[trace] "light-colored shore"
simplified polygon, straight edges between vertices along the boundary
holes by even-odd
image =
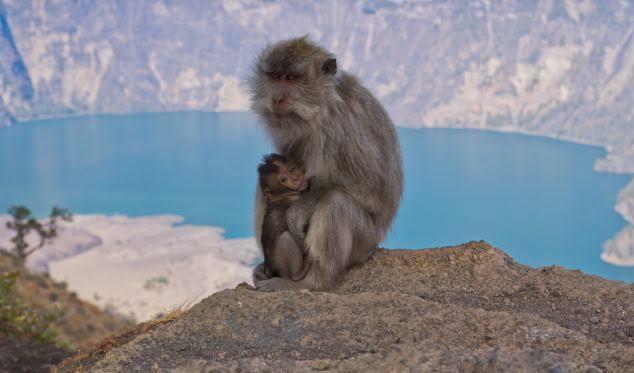
[[[250,281],[252,268],[260,255],[253,238],[225,239],[221,228],[187,225],[177,225],[184,219],[172,215],[141,217],[90,215],[74,216],[73,226],[64,224],[54,244],[45,247],[30,258],[26,265],[35,270],[48,270],[53,278],[67,283],[69,290],[74,291],[81,297],[102,307],[111,307],[124,314],[132,316],[138,321],[146,320],[156,314],[195,302],[213,293],[244,281]],[[9,235],[3,223],[0,229],[0,246],[7,243]]]
[[[620,191],[615,209],[630,225],[624,228],[611,239],[604,243],[603,247],[604,251],[601,256],[601,259],[611,264],[621,266],[634,266],[634,178],[625,188]]]

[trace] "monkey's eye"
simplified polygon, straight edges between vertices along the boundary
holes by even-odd
[[[287,182],[288,178],[286,175],[282,175],[284,176],[281,176],[280,181],[283,183]]]
[[[268,74],[270,78],[271,77],[274,80],[280,80],[281,78],[281,74],[273,72]]]
[[[286,80],[291,80],[291,81],[296,79],[297,76],[295,74],[289,73],[290,74],[286,74]]]

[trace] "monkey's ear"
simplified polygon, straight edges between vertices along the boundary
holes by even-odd
[[[332,74],[334,75],[337,71],[337,64],[336,59],[332,58],[329,58],[323,63],[322,68],[323,71],[328,74]]]

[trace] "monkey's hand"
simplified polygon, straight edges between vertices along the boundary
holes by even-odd
[[[302,288],[299,283],[286,278],[278,277],[273,277],[273,278],[254,281],[254,283],[256,290],[266,292],[285,291],[298,290]]]

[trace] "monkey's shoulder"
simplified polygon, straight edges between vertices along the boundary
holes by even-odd
[[[342,71],[337,77],[337,82],[336,87],[339,94],[344,100],[349,97],[357,96],[357,90],[364,89],[359,79],[354,75],[348,72]]]
[[[363,85],[359,78],[354,75],[347,72],[343,72],[338,76],[337,85],[337,91],[343,102],[353,109],[357,106],[359,113],[357,114],[372,115],[379,115],[381,120],[391,122],[379,100]]]

